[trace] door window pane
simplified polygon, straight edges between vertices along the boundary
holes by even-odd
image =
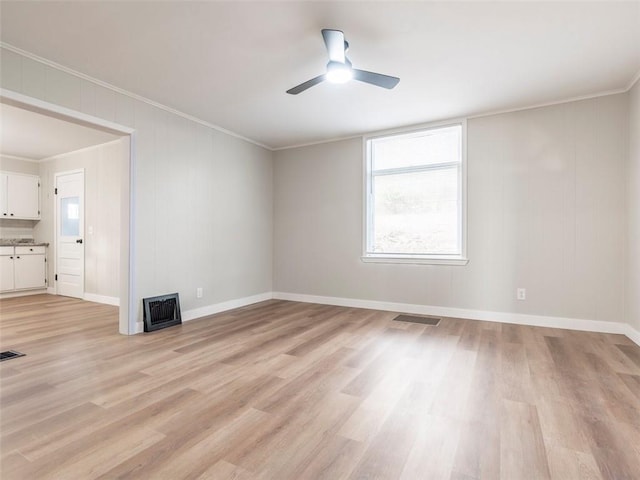
[[[79,236],[79,225],[80,213],[79,196],[71,197],[62,198],[60,211],[61,219],[61,236]]]

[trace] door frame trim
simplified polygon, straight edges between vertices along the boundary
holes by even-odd
[[[86,240],[86,234],[84,230],[86,227],[85,222],[86,218],[85,213],[86,207],[86,203],[85,199],[86,195],[85,182],[86,177],[84,168],[80,168],[71,170],[53,173],[53,188],[57,189],[58,185],[58,178],[61,176],[70,175],[79,173],[83,173],[83,182],[82,213],[84,218],[82,223],[83,227],[82,237]],[[58,246],[58,199],[56,194],[52,195],[53,205],[53,267],[54,275],[57,274]],[[86,270],[85,265],[86,259],[85,250],[83,247],[83,257],[82,290],[83,300],[86,292],[85,287],[85,278]],[[54,288],[56,295],[59,295],[58,288],[58,284],[56,281]]]
[[[0,103],[14,106],[89,127],[129,137],[129,148],[127,176],[121,184],[121,200],[128,204],[128,208],[121,208],[120,290],[119,333],[127,335],[132,335],[136,333],[137,313],[136,305],[135,270],[136,252],[135,221],[135,202],[136,130],[132,128],[61,106],[12,91],[4,88],[0,88]]]

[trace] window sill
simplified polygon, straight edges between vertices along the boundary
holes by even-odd
[[[404,264],[415,264],[438,265],[447,265],[462,266],[468,264],[469,259],[458,256],[422,256],[400,255],[390,256],[392,255],[364,255],[360,259],[366,263],[381,263]]]

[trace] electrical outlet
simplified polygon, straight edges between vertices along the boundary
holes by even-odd
[[[518,288],[517,291],[517,300],[526,300],[526,289],[524,288]]]
[[[202,287],[198,287],[196,291],[196,297],[198,298],[202,298],[203,296],[203,289]]]

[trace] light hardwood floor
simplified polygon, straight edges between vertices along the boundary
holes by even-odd
[[[623,336],[598,334],[444,318],[438,327],[392,322],[394,313],[279,301],[270,301],[149,334],[128,337],[117,334],[117,308],[60,297],[41,295],[1,301],[1,347],[22,350],[28,356],[0,363],[1,479],[59,479],[124,478],[147,479],[422,479],[640,479],[640,348]]]

